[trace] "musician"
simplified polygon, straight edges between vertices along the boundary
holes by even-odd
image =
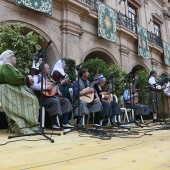
[[[126,108],[130,108],[131,110],[131,108],[135,110],[136,116],[139,115],[149,115],[150,111],[149,112],[149,107],[145,105],[141,104],[138,103],[138,94],[136,91],[134,94],[133,85],[134,84],[130,83],[128,85],[128,89],[124,91],[123,97],[124,99],[125,106]],[[134,101],[132,100],[135,99]],[[134,119],[133,117],[132,119]]]
[[[60,92],[61,92],[63,97],[68,98],[71,102],[70,92],[69,94],[69,89],[66,79],[65,79],[67,76],[64,69],[65,69],[66,65],[65,61],[62,59],[61,59],[57,61],[54,66],[52,71],[52,75],[53,79],[57,82],[57,81],[61,80],[60,87]]]
[[[7,116],[8,123],[10,132],[13,132],[19,134],[26,134],[35,133],[36,130],[38,130],[39,123],[38,122],[39,108],[39,104],[37,99],[28,88],[33,82],[32,76],[27,76],[23,75],[20,71],[15,68],[16,62],[17,64],[17,59],[12,50],[5,50],[0,56],[0,102],[2,103],[2,107],[5,112]]]
[[[169,80],[166,84],[166,86],[164,90],[164,94],[168,97],[164,98],[168,100],[166,100],[167,104],[167,111],[169,114],[170,110],[170,82]]]
[[[163,106],[162,99],[161,90],[165,88],[164,84],[163,86],[162,86],[158,84],[157,76],[157,72],[154,70],[153,69],[150,73],[148,81],[149,86],[150,84],[149,93],[149,104],[150,112],[154,113],[153,114],[153,122],[155,122],[160,121],[157,116],[159,116],[156,114],[159,114],[163,112]]]
[[[41,80],[42,74],[41,76],[42,68],[43,70],[43,79],[44,77],[43,83],[46,82],[50,82],[49,78],[47,77],[50,73],[51,72],[50,68],[48,64],[44,63],[44,69],[43,69],[43,64],[41,64],[39,68],[40,74],[36,76],[33,77],[34,81],[34,85],[30,87],[34,90],[34,92],[38,99],[40,103],[40,105],[44,106],[46,111],[50,114],[52,122],[52,128],[55,129],[61,129],[57,123],[57,115],[67,114],[72,110],[72,106],[68,99],[61,97],[53,97],[55,96],[48,97],[44,95],[43,96],[42,100],[41,97]],[[62,126],[65,128],[71,128],[74,127],[69,124],[68,123],[68,117],[67,115],[64,119],[64,122]],[[52,84],[50,85],[43,85],[43,90],[48,89],[46,90],[50,90],[54,87]]]
[[[64,70],[66,66],[65,60],[63,59],[59,59],[55,64],[52,71],[52,74],[51,74],[53,78],[56,82],[60,81],[61,82],[59,88],[59,90],[63,97],[67,98],[71,103],[71,97],[70,95],[68,83],[67,84],[68,78]],[[61,118],[63,119],[60,121],[63,121],[67,115],[68,116],[71,117],[71,113],[67,114],[64,114]]]
[[[105,120],[109,118],[108,117],[110,118],[112,124],[115,125],[120,124],[119,120],[118,119],[118,115],[121,115],[122,113],[122,111],[121,111],[119,106],[117,102],[113,101],[109,102],[103,101],[101,100],[104,99],[109,100],[110,99],[110,95],[108,94],[103,95],[101,94],[102,90],[102,88],[105,84],[106,83],[106,79],[102,74],[98,79],[96,85],[95,83],[94,87],[97,92],[103,107],[103,110],[102,111],[105,117]]]
[[[40,74],[39,73],[39,67],[42,62],[42,58],[39,58],[37,64],[34,59],[33,61],[33,64],[30,70],[29,75],[33,75],[32,76]]]
[[[91,113],[95,113],[94,127],[95,126],[100,126],[101,124],[101,120],[103,120],[103,115],[101,111],[102,111],[102,105],[99,98],[97,93],[94,89],[93,87],[88,89],[89,90],[84,91],[82,90],[90,86],[90,84],[88,80],[87,79],[89,75],[88,69],[86,68],[81,68],[79,71],[79,82],[78,84],[78,80],[74,82],[72,87],[73,89],[73,97],[74,95],[73,105],[76,107],[74,111],[74,116],[78,117],[78,116],[82,117],[83,115],[87,115]],[[88,94],[92,94],[90,93],[94,93],[95,97],[92,103],[88,104],[83,100],[79,100],[79,96],[82,96]],[[80,104],[78,107],[78,99],[80,103]],[[80,113],[78,108],[79,106],[80,108]]]

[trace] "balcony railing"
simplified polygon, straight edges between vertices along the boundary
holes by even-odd
[[[137,26],[136,21],[135,23],[132,19],[125,15],[119,12],[117,12],[117,21],[116,21],[118,25],[121,25],[126,28],[130,30],[135,33],[137,33]],[[151,32],[147,31],[148,35],[148,41],[159,46],[159,47],[163,48],[163,46],[162,39],[158,36],[155,34]],[[80,0],[83,2],[90,6],[91,6],[92,11],[97,12],[98,7],[97,6],[97,0]],[[104,0],[99,0],[102,1]],[[168,0],[169,1],[170,3],[170,0]]]
[[[117,24],[120,25],[121,25],[130,30],[136,33],[137,31],[136,22],[135,22],[130,18],[125,15],[121,14],[123,13],[117,12]]]
[[[80,0],[91,7],[92,11],[97,12],[98,7],[97,6],[97,0]]]
[[[147,31],[148,37],[148,41],[154,44],[155,44],[160,47],[163,48],[163,46],[162,39],[158,36],[155,34],[151,32]]]

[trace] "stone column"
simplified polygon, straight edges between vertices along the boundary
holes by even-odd
[[[128,70],[129,56],[128,58],[129,52],[130,51],[126,48],[122,47],[119,49],[120,53],[121,65],[122,69],[123,68],[126,70]]]
[[[151,58],[152,71],[153,70],[157,70],[158,66],[158,62],[153,58]]]
[[[67,3],[67,0],[63,5],[63,14],[60,27],[62,37],[61,44],[61,55],[63,58],[66,57],[76,60],[76,63],[80,63],[80,57],[81,59],[80,52],[80,39],[83,34],[83,31],[80,19],[80,14],[82,14],[78,11],[73,10]]]
[[[166,5],[167,4],[164,4],[163,9],[163,14],[165,22],[165,26],[167,35],[167,42],[169,42],[170,44],[170,13],[167,8]]]

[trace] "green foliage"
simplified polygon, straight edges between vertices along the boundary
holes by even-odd
[[[107,78],[107,84],[105,86],[105,90],[107,90],[110,83],[111,85],[113,80],[113,86],[114,92],[119,98],[122,94],[123,96],[123,92],[125,89],[125,83],[123,82],[122,81],[126,75],[126,72],[122,70],[122,69],[118,64],[114,64],[108,65],[104,62],[104,60],[97,58],[93,58],[95,59],[90,59],[84,62],[82,66],[88,68],[90,74],[89,76],[89,80],[92,82],[97,74],[101,74]],[[110,73],[112,72],[116,72],[117,74],[112,77],[108,76],[109,72]]]
[[[149,74],[148,75],[147,71],[143,70],[139,70],[137,73],[138,78],[137,81],[136,88],[140,90],[138,91],[139,95],[139,103],[148,105],[148,97],[149,99],[148,93],[149,95],[148,90],[145,89],[145,88],[148,84],[148,80]]]
[[[33,57],[33,53],[38,53],[38,52],[41,48],[42,47],[38,44],[38,40],[43,38],[39,36],[33,31],[32,31],[25,33],[24,31],[27,26],[28,25],[18,24],[20,23],[14,24],[2,24],[1,22],[0,27],[0,53],[8,49],[13,51],[14,53],[17,57],[17,63],[16,68],[20,70],[23,74],[28,74],[29,71],[31,66],[32,66]]]
[[[68,74],[70,80],[70,84],[68,85],[71,85],[76,79],[75,63],[75,62],[76,61],[70,58],[64,58],[65,62],[66,62],[66,66],[65,70],[66,74]]]
[[[111,67],[109,68],[111,72],[116,72],[117,74],[115,75],[113,81],[114,79],[114,85],[115,83],[114,89],[115,87],[115,92],[114,92],[120,99],[120,96],[122,96],[125,89],[126,89],[126,85],[125,80],[124,82],[126,75],[127,77],[127,73],[120,67],[121,66],[117,64],[113,64],[109,66]]]

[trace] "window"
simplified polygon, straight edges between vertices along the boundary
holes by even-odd
[[[130,18],[129,24],[131,25],[129,25],[131,30],[134,32],[136,32],[135,28],[136,29],[135,25],[136,26],[137,17],[136,13],[136,9],[133,7],[129,5],[128,10],[129,20]]]
[[[160,28],[160,26],[155,22],[153,22],[154,26],[154,33],[159,37],[161,37]]]

